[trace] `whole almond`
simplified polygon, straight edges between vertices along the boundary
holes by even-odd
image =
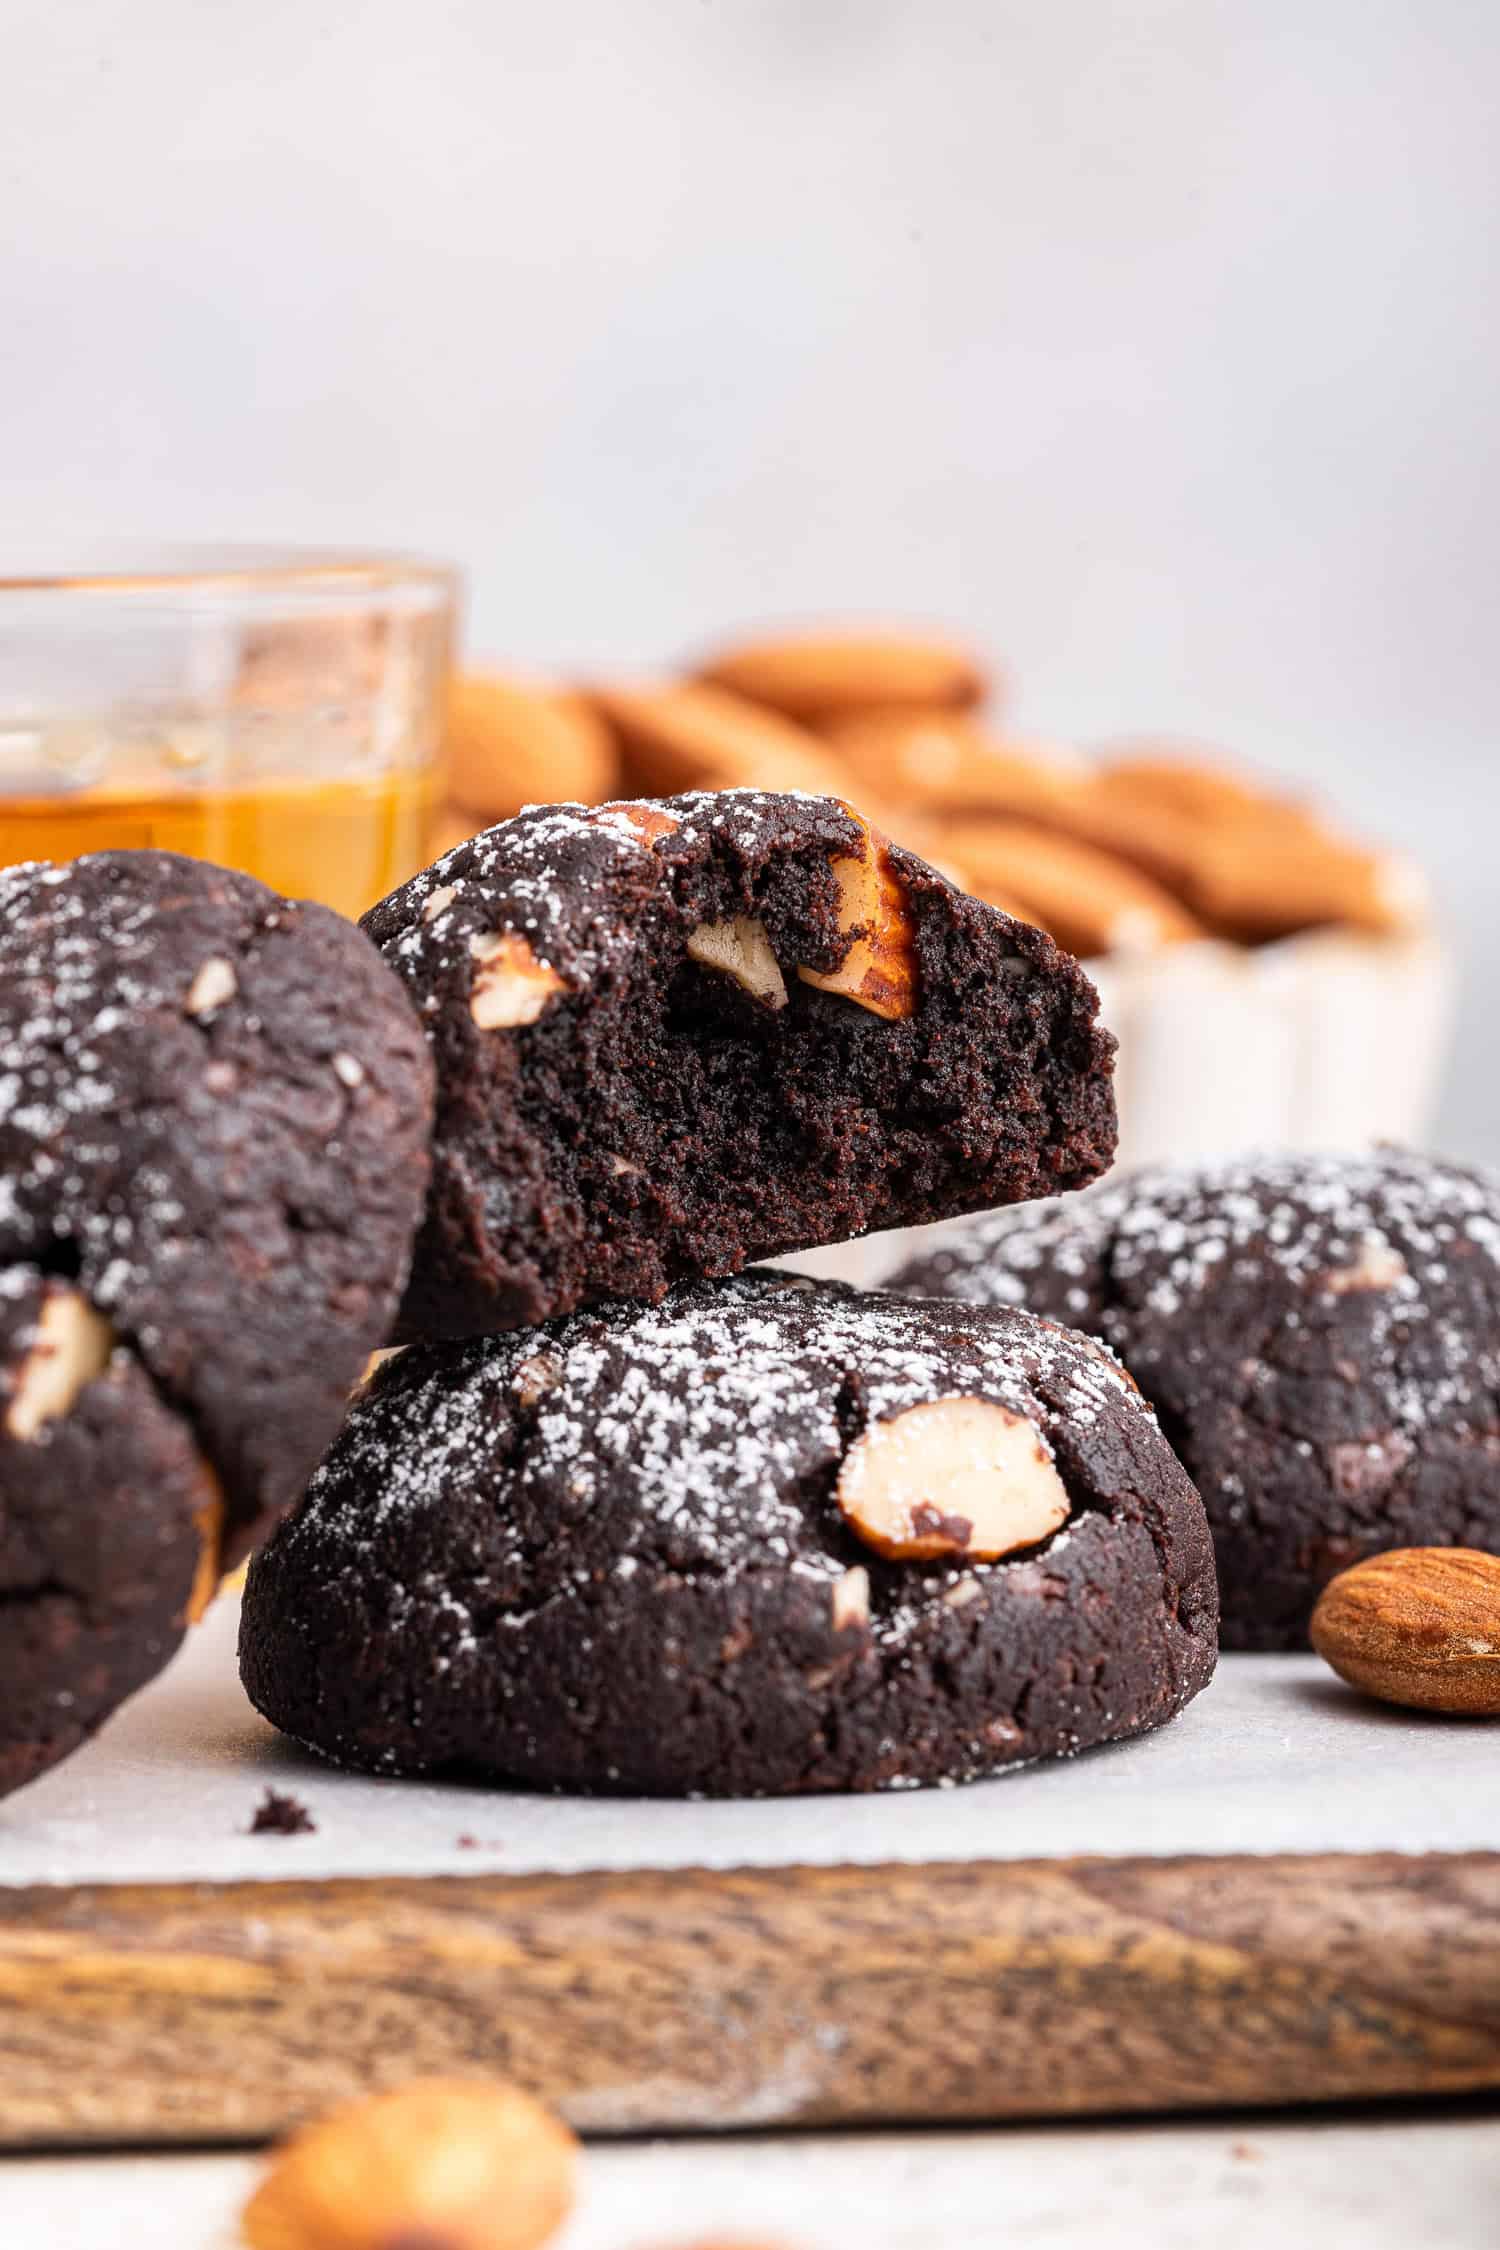
[[[1323,1590],[1310,1623],[1313,1646],[1340,1676],[1369,1694],[1397,1704],[1454,1715],[1500,1716],[1500,1556],[1459,1548],[1413,1548],[1376,1555],[1340,1574]]]
[[[612,794],[618,778],[616,758],[607,728],[583,699],[565,689],[529,682],[493,670],[455,674],[448,688],[443,743],[449,770],[449,794],[456,805],[473,815],[467,833],[516,813],[527,802],[579,801],[591,804]]]
[[[965,708],[981,700],[988,684],[982,668],[967,649],[941,636],[903,631],[859,630],[798,633],[743,642],[721,651],[700,669],[702,678],[798,720],[816,722],[835,714],[872,708]]]
[[[573,2200],[577,2144],[569,2129],[524,2091],[504,2082],[431,2079],[344,2105],[294,2135],[277,2154],[242,2215],[242,2232],[250,2250],[395,2250],[400,2243],[429,2250],[536,2250],[559,2228]]]
[[[625,776],[631,786],[659,793],[706,787],[760,787],[844,796],[850,785],[849,770],[816,736],[783,717],[723,688],[700,682],[666,681],[596,685],[589,691],[593,705],[618,738]]]

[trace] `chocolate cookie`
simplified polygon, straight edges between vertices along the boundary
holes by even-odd
[[[1213,1671],[1217,1605],[1210,1544],[1199,1500],[1129,1379],[1095,1343],[1021,1313],[902,1303],[787,1274],[683,1286],[660,1308],[612,1306],[521,1336],[413,1348],[380,1367],[297,1509],[252,1566],[242,1615],[241,1670],[252,1700],[279,1728],[337,1761],[394,1772],[468,1774],[589,1792],[750,1794],[890,1787],[964,1778],[1146,1731],[1179,1711]]]
[[[407,997],[357,929],[321,907],[289,904],[249,878],[171,854],[119,852],[0,873],[0,1720],[0,1791],[64,1755],[172,1652],[189,1610],[294,1497],[339,1424],[349,1386],[390,1326],[426,1184],[432,1068]]]
[[[1406,1153],[1271,1157],[1203,1170],[1150,1170],[1071,1204],[993,1217],[896,1274],[888,1286],[906,1296],[1028,1306],[1097,1333],[1115,1347],[1156,1407],[1166,1434],[1201,1490],[1215,1537],[1227,1648],[1301,1648],[1316,1595],[1331,1576],[1362,1557],[1391,1548],[1456,1544],[1500,1552],[1500,1182],[1478,1173]]]
[[[522,1326],[607,1297],[657,1300],[672,1283],[800,1248],[1087,1182],[1107,1165],[1115,1140],[1110,1037],[1096,1025],[1097,998],[1082,972],[1041,933],[975,901],[833,800],[733,791],[595,808],[537,807],[457,848],[370,912],[364,924],[417,1000],[437,1056],[439,1092],[433,1188],[402,1317],[407,1336],[455,1336]]]

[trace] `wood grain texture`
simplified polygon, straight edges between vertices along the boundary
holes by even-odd
[[[0,2141],[11,2147],[124,2140],[161,2144],[268,2137],[344,2094],[443,2069],[507,2071],[592,2131],[1018,2118],[1463,2091],[1500,2086],[1500,1853],[1057,1861],[847,1868],[0,1891]]]

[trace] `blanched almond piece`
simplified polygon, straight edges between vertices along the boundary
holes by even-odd
[[[468,944],[476,965],[471,988],[470,1015],[479,1029],[515,1028],[535,1023],[566,985],[555,969],[537,958],[525,937],[513,930],[472,936]]]
[[[1406,1277],[1408,1270],[1406,1263],[1395,1249],[1379,1235],[1368,1235],[1361,1242],[1357,1256],[1352,1264],[1330,1271],[1324,1278],[1323,1286],[1328,1293],[1337,1296],[1389,1290]]]
[[[691,958],[708,967],[723,971],[754,998],[774,1011],[786,1007],[788,995],[783,976],[763,924],[754,917],[737,917],[731,920],[699,925],[688,937],[685,949]]]
[[[844,961],[832,972],[822,973],[798,966],[798,978],[814,988],[850,998],[874,1014],[893,1021],[907,1018],[915,1011],[917,988],[915,927],[904,888],[889,859],[889,840],[864,822],[852,807],[845,806],[863,830],[860,856],[839,856],[830,863],[840,891],[839,926],[842,931],[860,930]]]
[[[1068,1495],[1040,1432],[1030,1419],[987,1399],[955,1397],[926,1403],[871,1425],[845,1458],[836,1493],[845,1518],[865,1543],[890,1560],[921,1561],[955,1555],[977,1561],[992,1561],[1044,1540],[1068,1520]]]
[[[186,1014],[195,1017],[206,1015],[221,1007],[234,997],[238,989],[236,969],[230,960],[221,956],[209,956],[200,965],[195,975],[184,1004]]]
[[[555,1354],[544,1350],[530,1355],[517,1365],[512,1378],[512,1387],[521,1406],[528,1409],[560,1387],[563,1379],[562,1364]]]
[[[873,707],[964,708],[979,701],[987,688],[983,671],[968,651],[938,636],[866,629],[790,634],[748,641],[721,653],[700,669],[702,678],[801,720],[818,720],[832,714]]]
[[[855,1565],[845,1570],[833,1586],[831,1596],[831,1621],[834,1632],[840,1632],[852,1626],[863,1626],[869,1622],[869,1572],[862,1566]]]
[[[459,895],[457,884],[445,884],[434,890],[426,899],[420,912],[424,922],[435,921]]]
[[[4,1418],[7,1431],[16,1438],[30,1441],[46,1423],[64,1417],[85,1385],[105,1372],[114,1349],[115,1335],[111,1325],[75,1289],[54,1285],[48,1287],[38,1318],[36,1335],[19,1369]]]

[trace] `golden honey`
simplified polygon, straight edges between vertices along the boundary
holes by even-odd
[[[141,793],[107,786],[73,793],[0,798],[0,860],[7,864],[27,859],[63,861],[106,848],[158,848],[188,854],[246,871],[288,897],[317,899],[354,918],[429,861],[429,839],[441,792],[436,769],[407,767],[372,776],[303,781],[285,779],[250,787]]]
[[[398,559],[232,553],[151,558],[145,566],[0,580],[0,864],[36,858],[62,862],[101,848],[159,848],[243,869],[286,896],[314,898],[354,917],[427,863],[440,804],[442,702],[451,649],[456,581],[444,567]]]

